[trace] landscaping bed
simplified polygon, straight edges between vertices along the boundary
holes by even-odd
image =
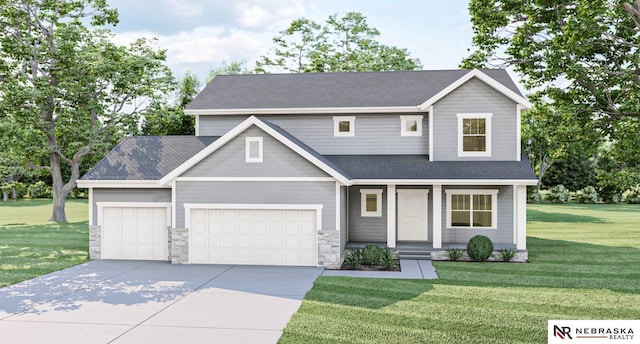
[[[361,249],[350,249],[345,252],[345,258],[340,269],[345,270],[374,271],[401,271],[400,263],[397,252],[387,248],[382,249],[378,245],[370,244]]]

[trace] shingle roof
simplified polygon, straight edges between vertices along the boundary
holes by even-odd
[[[85,175],[80,179],[85,180],[158,180],[173,170],[217,139],[219,137],[193,136],[140,136],[140,137],[127,137],[112,150]]]
[[[524,158],[520,161],[440,161],[430,162],[426,155],[324,155],[328,160],[332,162],[342,170],[352,179],[425,179],[442,180],[446,179],[505,180],[535,180],[536,178],[531,168],[528,160]]]
[[[363,107],[418,106],[469,72],[469,70],[432,70],[427,71],[360,72],[324,73],[225,75],[216,76],[197,96],[186,109],[190,110],[219,109],[293,108]],[[501,69],[487,69],[481,71],[521,96],[520,91],[506,71]]]

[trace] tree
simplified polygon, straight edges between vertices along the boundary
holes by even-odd
[[[382,44],[376,40],[380,34],[377,29],[369,27],[364,16],[357,12],[350,12],[341,17],[337,14],[330,15],[323,26],[306,18],[301,18],[293,21],[287,29],[281,31],[273,40],[275,47],[257,61],[255,71],[259,73],[276,72],[292,72],[296,73],[311,72],[370,71],[411,70],[422,68],[419,59],[411,58],[407,50]]]
[[[144,120],[141,131],[142,135],[195,135],[195,121],[193,116],[185,115],[184,110],[189,103],[194,99],[198,92],[200,87],[200,82],[194,74],[187,72],[179,85],[176,98],[171,105],[171,101],[165,98],[156,100],[150,104],[144,113]]]
[[[640,117],[640,56],[638,49],[640,42],[640,0],[556,0],[552,1],[540,0],[529,1],[513,0],[471,0],[469,7],[474,34],[473,39],[474,52],[461,64],[465,68],[514,66],[516,71],[524,76],[525,86],[531,89],[542,88],[545,95],[564,108],[570,106],[578,113],[590,117],[597,115],[606,120],[617,120],[625,116]]]
[[[522,116],[522,138],[524,150],[538,175],[537,191],[539,191],[545,174],[556,161],[580,151],[582,154],[591,151],[595,157],[595,152],[601,139],[599,134],[589,121],[580,121],[568,111],[538,102],[533,108],[524,112]]]
[[[220,67],[211,69],[205,81],[207,85],[215,76],[220,75],[234,75],[245,74],[249,74],[253,71],[248,70],[246,66],[246,60],[241,60],[239,61],[232,61],[228,64],[225,60]]]
[[[15,114],[2,120],[12,120],[17,125],[37,134],[27,152],[34,162],[44,155],[48,162],[45,166],[35,166],[51,173],[53,188],[53,208],[50,221],[66,221],[65,206],[66,197],[75,186],[80,173],[79,167],[86,156],[107,150],[114,136],[137,132],[142,99],[153,99],[163,92],[172,79],[169,70],[164,66],[165,52],[153,49],[148,41],[140,39],[126,47],[114,45],[111,40],[112,33],[102,27],[108,24],[116,24],[118,19],[116,10],[109,8],[105,0],[12,0],[0,2],[0,103],[0,108],[12,110]],[[68,177],[62,173],[66,165],[71,170]]]

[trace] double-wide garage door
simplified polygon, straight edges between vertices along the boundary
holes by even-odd
[[[189,222],[190,234],[189,250],[191,263],[236,264],[267,265],[294,265],[313,266],[317,265],[317,210],[305,209],[247,209],[211,208],[203,209],[193,208],[188,210],[190,218]]]

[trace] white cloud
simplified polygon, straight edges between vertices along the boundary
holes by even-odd
[[[238,17],[237,22],[242,26],[248,28],[275,29],[280,30],[285,28],[291,21],[304,15],[305,11],[305,7],[299,0],[288,0],[283,3],[282,1],[278,2],[258,0],[240,2],[235,4],[234,8]]]

